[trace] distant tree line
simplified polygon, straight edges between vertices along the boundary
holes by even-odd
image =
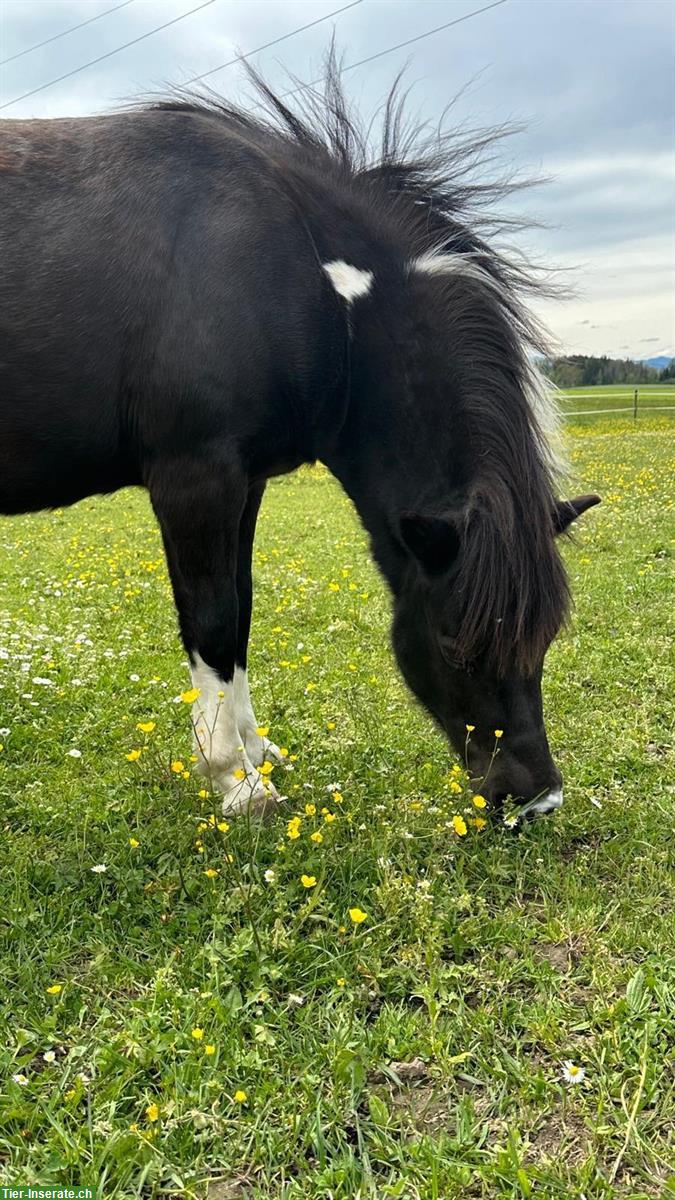
[[[540,365],[545,374],[558,386],[564,388],[616,384],[635,385],[675,380],[675,360],[662,370],[628,359],[615,359],[605,356],[599,357],[579,355],[570,355],[543,361]]]

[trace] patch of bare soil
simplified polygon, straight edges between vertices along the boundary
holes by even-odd
[[[571,1112],[564,1114],[560,1112],[549,1115],[544,1122],[531,1137],[527,1160],[536,1164],[546,1161],[564,1160],[567,1166],[574,1167],[586,1161],[590,1154],[593,1140],[592,1134],[581,1117]]]

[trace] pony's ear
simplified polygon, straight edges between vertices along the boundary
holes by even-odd
[[[555,533],[560,534],[566,531],[570,524],[590,508],[600,503],[600,497],[594,494],[590,494],[563,501],[558,501],[554,509],[553,520]]]
[[[400,520],[400,535],[406,547],[429,574],[439,574],[449,569],[457,556],[460,548],[460,536],[457,528],[451,519],[420,514],[404,514]]]

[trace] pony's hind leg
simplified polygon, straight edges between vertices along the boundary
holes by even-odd
[[[237,565],[238,627],[234,677],[234,696],[238,727],[249,759],[256,767],[266,762],[281,762],[282,758],[279,748],[262,733],[254,712],[248,683],[247,658],[252,608],[252,573],[251,564],[256,522],[265,487],[264,481],[250,486],[246,503],[240,524]]]
[[[277,802],[273,785],[256,770],[245,750],[238,726],[234,679],[238,624],[237,569],[239,525],[246,502],[247,482],[241,472],[226,463],[201,459],[195,455],[154,464],[147,480],[152,502],[162,531],[183,641],[190,659],[195,698],[192,711],[195,746],[200,771],[209,778],[214,788],[223,794],[223,813],[230,814],[248,811],[262,812]]]

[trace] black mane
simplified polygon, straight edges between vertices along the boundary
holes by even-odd
[[[373,149],[371,133],[351,111],[340,82],[340,69],[332,50],[327,58],[323,90],[296,89],[297,107],[291,108],[251,67],[246,68],[260,99],[257,116],[216,96],[180,92],[151,106],[158,111],[191,113],[225,127],[265,156],[300,203],[309,204],[307,182],[331,189],[344,210],[365,221],[366,232],[382,222],[395,237],[404,260],[432,255],[441,268],[429,284],[437,296],[447,293],[447,312],[463,309],[461,355],[472,368],[466,370],[462,412],[474,474],[462,514],[463,551],[455,587],[461,595],[463,615],[455,646],[457,659],[469,660],[485,650],[504,672],[512,662],[531,672],[565,619],[568,603],[567,579],[553,539],[555,466],[548,438],[556,416],[544,395],[531,360],[534,352],[546,353],[545,339],[521,297],[551,291],[546,277],[514,253],[496,247],[494,239],[525,224],[494,213],[494,205],[526,184],[502,180],[492,183],[482,175],[495,144],[515,130],[506,126],[474,132],[433,132],[405,120],[405,98],[396,82],[383,109],[379,145]],[[444,255],[466,266],[463,286],[453,272],[444,277],[441,265]]]

